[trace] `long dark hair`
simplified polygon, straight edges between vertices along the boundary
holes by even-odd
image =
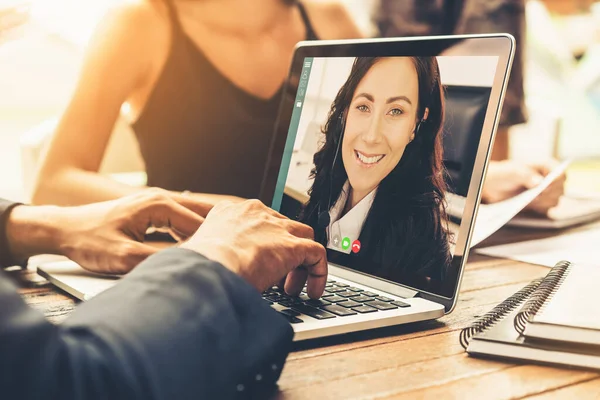
[[[359,254],[348,257],[349,267],[390,279],[420,285],[422,281],[441,281],[445,268],[450,263],[447,222],[445,207],[446,175],[443,164],[442,130],[444,115],[444,96],[436,57],[412,57],[418,78],[418,96],[417,121],[421,121],[420,126],[413,141],[408,144],[398,164],[381,182],[359,238],[362,247]],[[339,91],[332,105],[324,128],[325,142],[321,149],[314,155],[314,166],[311,176],[314,182],[309,192],[310,198],[300,217],[301,221],[313,227],[315,231],[315,239],[325,245],[327,241],[325,228],[318,225],[318,215],[332,207],[340,195],[344,184],[348,178],[340,154],[333,165],[335,153],[342,139],[344,120],[358,84],[366,74],[381,58],[359,57],[354,61],[349,77]],[[429,111],[427,119],[422,122],[427,107]]]

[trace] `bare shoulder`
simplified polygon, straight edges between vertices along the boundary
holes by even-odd
[[[305,1],[304,4],[310,19],[319,38],[327,40],[359,38],[363,36],[345,6],[339,2],[323,2]]]
[[[115,35],[115,40],[122,40],[126,38],[126,41],[133,45],[141,45],[159,40],[166,35],[168,40],[169,25],[168,12],[163,2],[156,0],[126,0],[110,8],[109,8],[103,19],[98,27],[99,31],[109,32]]]
[[[142,86],[150,79],[153,72],[160,66],[168,51],[170,40],[170,26],[168,14],[163,2],[156,0],[125,0],[114,6],[109,8],[97,26],[88,46],[88,60],[98,68],[112,74],[118,71],[119,75],[135,81],[136,87]]]

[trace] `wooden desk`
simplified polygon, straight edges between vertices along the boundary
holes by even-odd
[[[480,256],[472,253],[465,272],[458,304],[454,312],[436,321],[424,322],[302,343],[290,354],[279,383],[280,389],[276,399],[317,399],[391,398],[400,399],[431,398],[441,399],[450,398],[503,399],[528,397],[538,399],[562,398],[597,399],[600,392],[600,375],[591,372],[485,360],[468,357],[459,344],[459,331],[477,317],[483,314],[530,281],[547,273],[547,268],[516,262]],[[74,301],[45,283],[32,272],[13,272],[14,278],[21,282],[21,294],[28,303],[44,312],[51,321],[59,322],[74,308]],[[518,234],[522,239],[536,237],[535,233],[526,234],[505,228],[488,240],[485,244],[500,243]]]

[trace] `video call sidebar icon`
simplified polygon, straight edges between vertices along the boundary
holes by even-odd
[[[299,87],[297,95],[297,99],[296,101],[297,103],[301,101],[305,94],[305,88],[306,88],[308,84],[309,74],[312,63],[313,62],[308,60],[304,62],[303,68],[299,81],[298,87]]]

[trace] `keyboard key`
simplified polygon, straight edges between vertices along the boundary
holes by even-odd
[[[370,297],[375,297],[379,296],[378,294],[371,292],[367,291],[363,291],[362,294],[362,295]]]
[[[315,307],[319,307],[324,306],[331,304],[329,301],[322,299],[312,299],[307,301],[306,300],[305,304]]]
[[[346,289],[354,292],[364,292],[364,290],[362,289],[357,288],[353,287],[349,287]]]
[[[325,291],[321,297],[324,298],[330,297],[335,295],[332,293],[328,293],[330,292]]]
[[[335,295],[333,295],[331,296],[326,298],[327,301],[331,303],[336,303],[344,301],[348,300],[347,299],[343,297]]]
[[[293,317],[300,315],[300,313],[291,309],[282,309],[284,310],[280,310],[279,312],[290,316],[295,316]]]
[[[376,312],[377,310],[377,309],[366,305],[362,305],[362,306],[352,308],[352,310],[356,311],[360,313],[367,313]]]
[[[330,293],[332,293],[343,292],[347,290],[344,288],[334,287],[330,287],[332,288],[327,288],[327,291]]]
[[[348,308],[361,306],[361,303],[349,299],[345,299],[346,301],[341,302],[337,303],[337,305]]]
[[[402,308],[410,307],[411,305],[407,303],[399,301],[394,301],[390,303],[392,304]]]
[[[335,280],[327,280],[327,282],[326,280],[327,284],[337,283],[336,282]]]
[[[395,309],[399,307],[392,305],[392,304],[376,300],[372,301],[364,303],[364,304],[369,306],[374,307],[380,310],[386,310]]]
[[[286,307],[289,307],[294,304],[301,304],[306,300],[303,300],[299,297],[295,297],[289,296],[278,302],[278,303]],[[306,297],[309,299],[309,298],[307,295]]]
[[[335,284],[338,287],[346,288],[350,286],[350,285],[344,283],[338,282]]]
[[[295,305],[292,307],[294,310],[320,320],[324,319],[335,318],[335,315],[319,309],[306,305]]]
[[[306,294],[301,294],[298,298],[303,301],[307,301],[310,300],[310,297]]]
[[[374,299],[384,302],[392,302],[394,299],[382,296],[378,296]]]
[[[278,302],[284,300],[284,296],[283,298],[281,295],[268,295],[270,296],[265,296],[265,300],[266,299],[273,302]]]
[[[294,316],[293,316],[283,313],[280,312],[279,314],[283,316],[289,322],[293,324],[298,323],[303,323],[304,321]]]
[[[351,291],[345,291],[343,292],[337,292],[336,294],[339,296],[348,298],[356,296],[359,296],[359,294]]]
[[[356,312],[338,305],[327,305],[329,306],[324,306],[323,309],[339,316],[345,316],[354,315],[358,314]]]
[[[361,293],[359,296],[352,297],[352,300],[358,302],[362,302],[371,301],[374,299],[371,297],[366,296]]]

